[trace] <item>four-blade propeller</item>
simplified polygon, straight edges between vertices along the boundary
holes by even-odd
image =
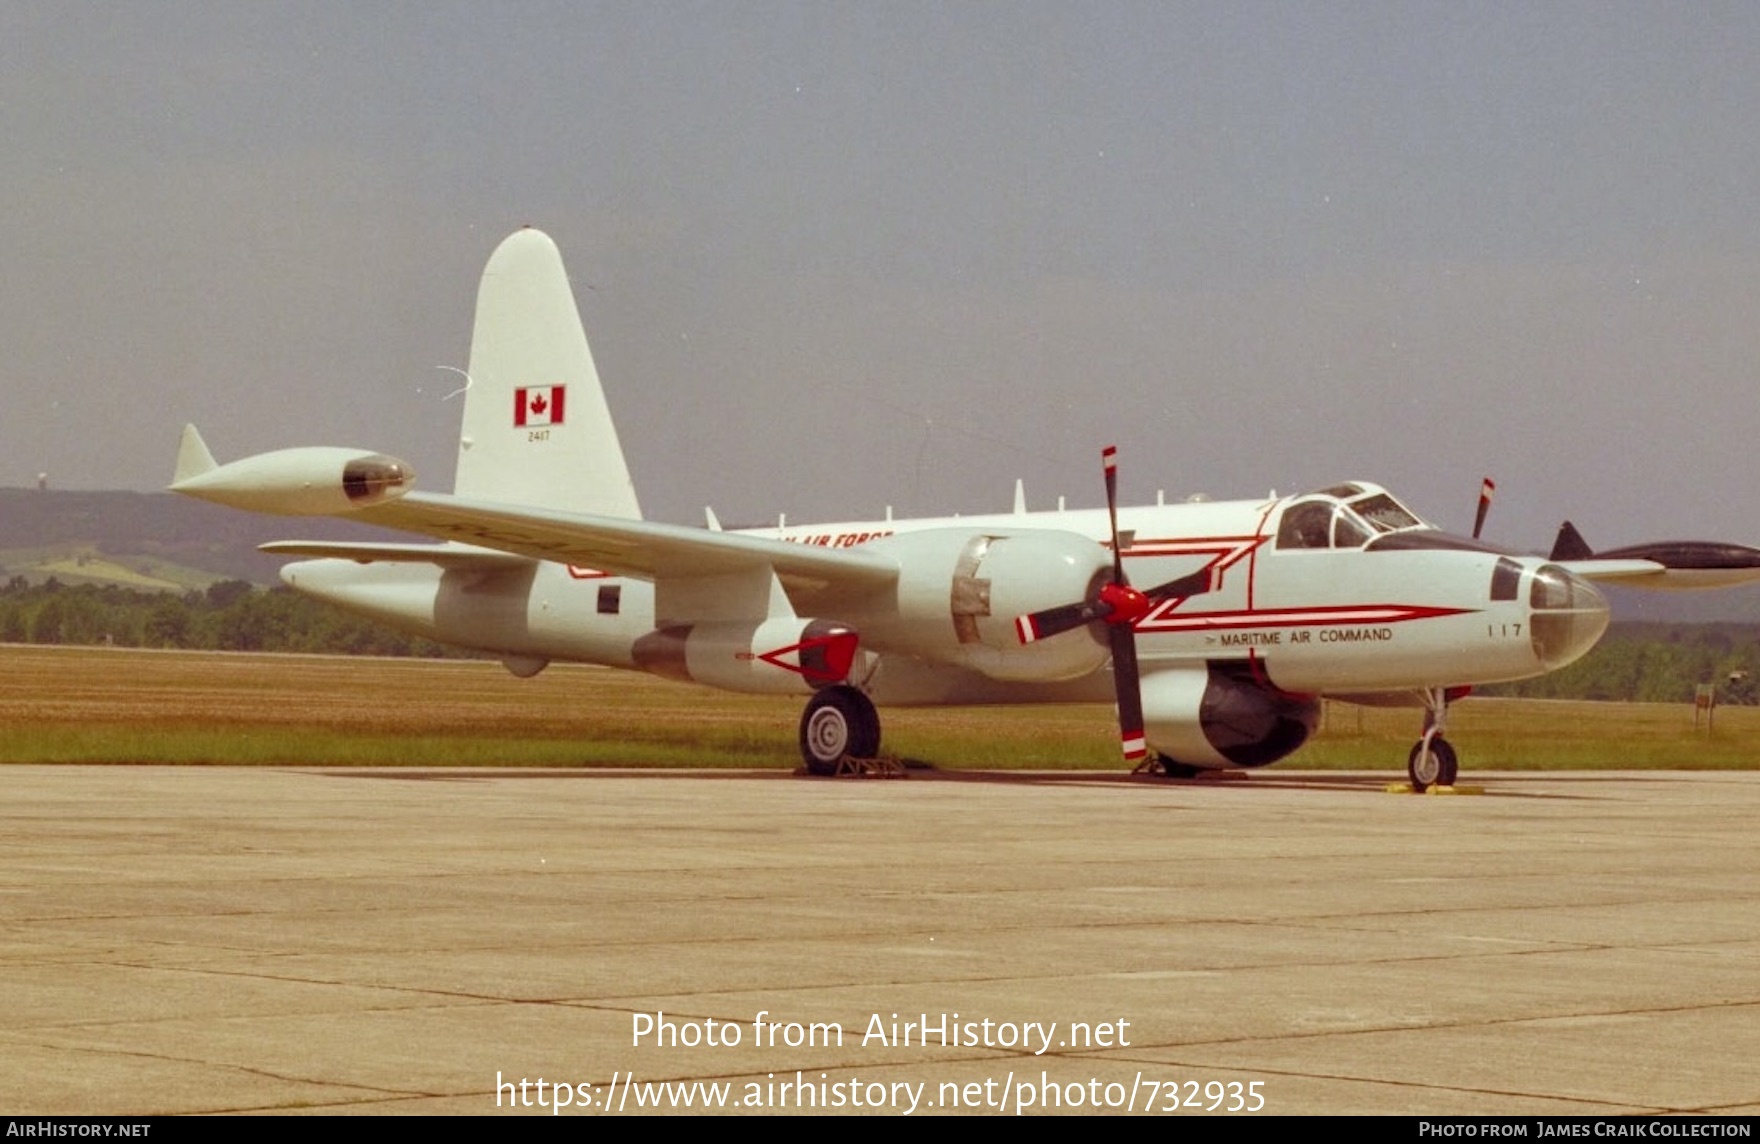
[[[1112,576],[1099,584],[1092,598],[1018,617],[1016,623],[1018,637],[1023,645],[1097,622],[1105,623],[1111,653],[1124,758],[1134,763],[1145,757],[1147,751],[1145,738],[1134,627],[1158,602],[1201,594],[1214,590],[1213,569],[1206,568],[1144,591],[1132,588],[1123,569],[1121,541],[1117,521],[1117,449],[1109,445],[1102,452],[1113,561]]]

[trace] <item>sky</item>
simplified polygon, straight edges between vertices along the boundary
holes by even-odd
[[[459,402],[477,275],[497,241],[524,224],[545,228],[561,247],[647,516],[697,524],[707,504],[728,524],[1005,510],[1021,478],[1031,507],[1100,504],[1099,449],[1120,446],[1124,499],[1263,496],[1363,478],[1386,484],[1432,522],[1467,531],[1482,475],[1500,486],[1487,538],[1542,550],[1566,516],[1600,547],[1679,537],[1760,541],[1760,6],[1749,3],[740,3],[0,3],[0,485],[150,490],[168,483],[180,426],[196,421],[220,460],[291,445],[358,445],[409,458],[427,489],[450,489]]]

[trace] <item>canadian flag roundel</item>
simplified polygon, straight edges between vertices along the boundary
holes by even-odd
[[[564,399],[566,386],[562,385],[517,388],[515,392],[514,423],[516,427],[534,427],[560,425],[564,420]]]

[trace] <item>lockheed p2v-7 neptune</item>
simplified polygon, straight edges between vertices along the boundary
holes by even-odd
[[[278,542],[265,550],[302,558],[281,571],[292,588],[413,633],[497,655],[513,674],[529,677],[554,660],[611,665],[743,692],[801,694],[800,752],[813,774],[880,752],[880,707],[1114,701],[1126,760],[1174,775],[1271,763],[1296,751],[1316,728],[1322,697],[1422,709],[1422,731],[1407,760],[1414,788],[1454,783],[1457,756],[1444,735],[1449,704],[1475,686],[1557,670],[1588,652],[1608,625],[1608,606],[1595,581],[1664,588],[1721,586],[1760,578],[1760,550],[1732,544],[1672,542],[1594,554],[1567,524],[1549,557],[1506,551],[1429,525],[1384,487],[1355,480],[1305,494],[1238,501],[1119,506],[1114,453],[1104,451],[1105,509],[1025,512],[947,518],[867,521],[732,531],[645,522],[558,249],[544,233],[525,228],[503,241],[486,264],[478,295],[453,492],[420,491],[406,462],[369,449],[294,447],[218,465],[193,425],[184,430],[173,491],[263,513],[341,516],[426,537],[441,543]]]

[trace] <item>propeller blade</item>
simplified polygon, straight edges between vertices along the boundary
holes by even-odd
[[[1142,592],[1147,599],[1155,601],[1188,597],[1208,593],[1214,589],[1213,568],[1207,567]]]
[[[1075,604],[1063,605],[1016,618],[1017,635],[1023,644],[1050,637],[1094,621],[1104,621],[1112,625],[1132,626],[1151,611],[1151,597],[1132,588],[1127,584],[1109,582],[1102,585],[1098,594],[1092,599]],[[1199,577],[1187,577],[1163,587],[1178,587]]]
[[[1099,602],[1105,605],[1121,736],[1121,748],[1126,761],[1134,764],[1142,760],[1147,753],[1134,625],[1149,609],[1149,599],[1131,588],[1122,563],[1122,546],[1117,521],[1117,448],[1109,445],[1102,451],[1115,579],[1101,589]]]
[[[1028,615],[1019,616],[1016,621],[1017,635],[1022,644],[1027,644],[1072,630],[1098,619],[1105,618],[1111,611],[1110,606],[1100,599],[1096,599],[1052,608]]]
[[[1100,585],[1094,598],[1017,617],[1015,629],[1022,645],[1098,621],[1105,621],[1111,655],[1123,755],[1133,765],[1146,757],[1147,753],[1134,625],[1152,609],[1152,596],[1133,589],[1123,571],[1121,539],[1117,521],[1117,449],[1107,445],[1102,454],[1113,561],[1113,579]],[[1162,596],[1189,595],[1210,590],[1210,576],[1207,570],[1164,584],[1155,592]]]
[[[1130,586],[1122,567],[1122,544],[1116,518],[1116,448],[1108,446],[1103,453],[1113,553],[1114,579],[1102,585],[1096,597],[1085,601],[1056,607],[1016,617],[1017,636],[1024,645],[1102,620],[1115,627],[1130,628],[1147,614],[1157,601],[1203,594],[1214,589],[1213,570],[1206,568],[1168,582],[1146,592],[1140,592]],[[1130,653],[1134,662],[1134,643]]]
[[[1488,513],[1495,490],[1495,483],[1491,478],[1485,477],[1482,481],[1482,486],[1478,502],[1472,538],[1476,540],[1480,538]]]
[[[1117,447],[1109,445],[1104,448],[1102,456],[1113,557],[1115,583],[1128,584],[1122,565],[1122,550],[1117,522]]]
[[[1123,756],[1126,761],[1135,764],[1143,759],[1147,752],[1140,687],[1140,678],[1133,630],[1127,623],[1108,626]]]

